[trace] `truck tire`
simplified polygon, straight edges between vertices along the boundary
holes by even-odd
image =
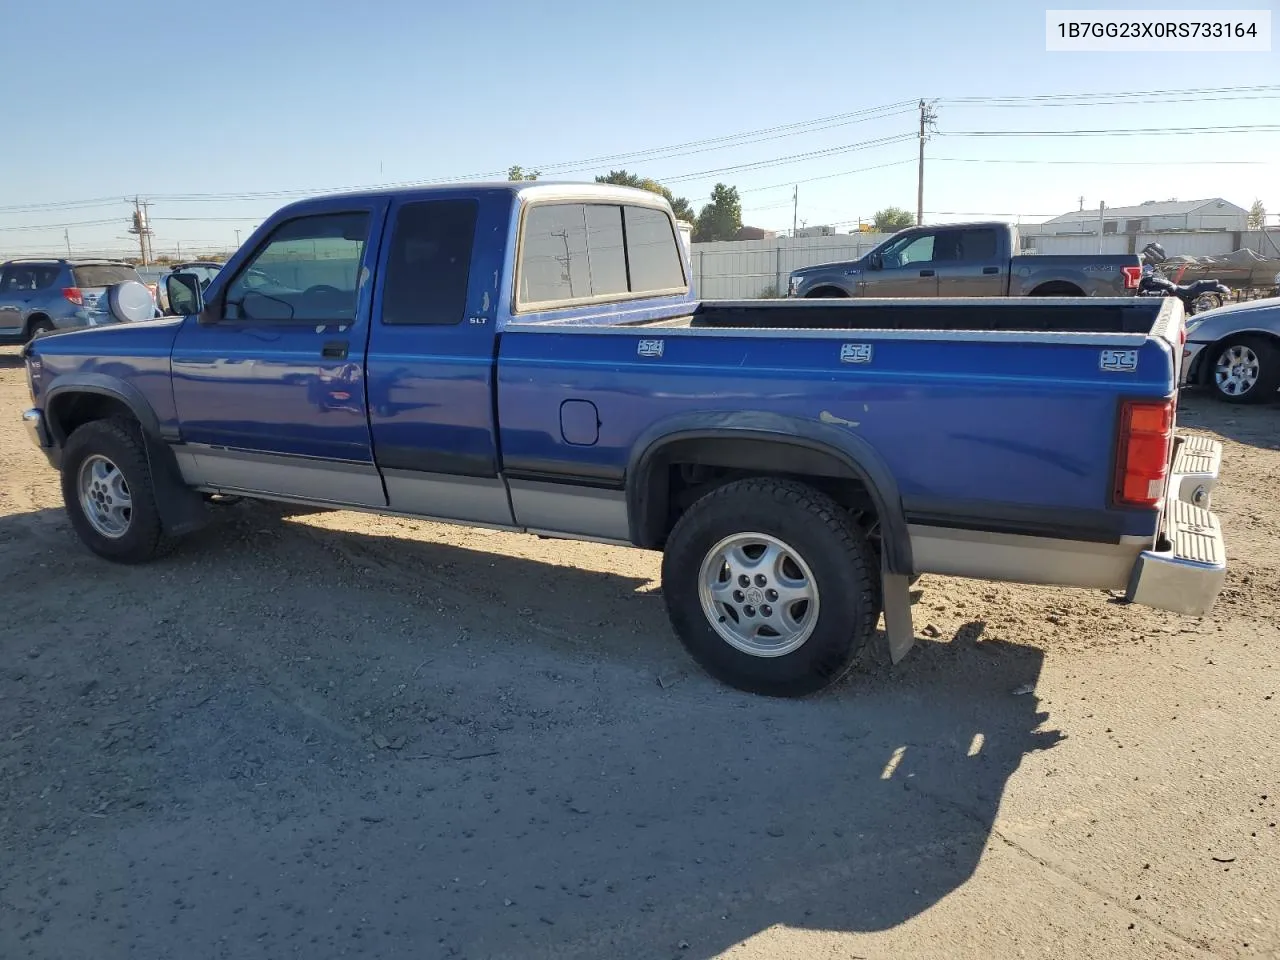
[[[65,505],[73,527],[81,540],[91,551],[107,559],[124,563],[140,563],[164,555],[176,542],[165,534],[156,500],[150,467],[138,424],[122,419],[114,418],[89,422],[76,429],[67,440],[61,465],[61,487]]]
[[[666,544],[662,567],[663,594],[672,626],[691,656],[714,677],[740,690],[773,696],[794,697],[814,693],[842,679],[874,631],[881,608],[875,553],[846,511],[824,494],[796,481],[755,478],[728,483],[700,499],[679,519]]]
[[[1204,376],[1206,384],[1215,397],[1229,403],[1238,404],[1262,403],[1275,398],[1277,390],[1280,386],[1280,352],[1272,339],[1257,335],[1240,335],[1229,338],[1210,348]]]

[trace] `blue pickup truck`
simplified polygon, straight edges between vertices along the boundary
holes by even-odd
[[[1218,444],[1174,433],[1183,330],[1181,307],[1174,299],[1061,299],[696,301],[689,280],[689,260],[667,203],[649,192],[611,186],[500,183],[330,196],[289,205],[265,222],[206,289],[184,273],[165,278],[172,317],[39,337],[24,349],[34,406],[23,415],[32,437],[60,473],[66,506],[78,536],[103,558],[146,562],[207,521],[209,498],[232,495],[417,517],[662,550],[663,594],[675,632],[698,663],[730,685],[775,696],[809,694],[840,678],[883,621],[895,663],[913,644],[909,584],[923,572],[1124,592],[1130,601],[1201,616],[1211,608],[1225,576],[1224,540],[1208,505],[1222,458]]]

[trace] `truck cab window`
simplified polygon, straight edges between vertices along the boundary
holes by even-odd
[[[933,262],[936,234],[930,233],[906,237],[890,245],[882,254],[883,266],[887,268],[902,267],[918,263]]]
[[[518,279],[521,305],[563,303],[618,296],[686,290],[680,240],[667,213],[657,208],[601,203],[565,203],[532,206],[526,214]]]
[[[968,229],[954,232],[959,236],[958,249],[959,259],[965,262],[974,262],[994,259],[998,253],[998,243],[996,230],[990,229]]]
[[[591,272],[587,252],[587,230],[583,203],[532,206],[526,213],[520,267],[520,300],[525,303],[540,303],[566,301],[591,297]]]
[[[229,285],[225,298],[224,319],[239,321],[276,321],[352,322],[356,315],[358,283],[369,229],[369,216],[365,211],[305,217],[283,223]]]
[[[382,323],[396,325],[453,325],[460,322],[465,314],[478,207],[475,200],[434,200],[405,204],[398,212],[387,263],[382,304]]]
[[[635,293],[681,290],[686,286],[680,251],[679,240],[666,213],[659,209],[626,205],[625,212],[627,250],[630,268],[630,290]]]

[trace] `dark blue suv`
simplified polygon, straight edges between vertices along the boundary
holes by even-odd
[[[41,331],[105,324],[117,322],[109,311],[107,289],[113,285],[128,281],[141,281],[133,265],[119,261],[79,259],[22,259],[5,262],[0,270],[0,343],[25,343]]]

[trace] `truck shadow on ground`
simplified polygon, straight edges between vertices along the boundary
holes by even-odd
[[[108,641],[92,656],[115,658],[111,714],[129,716],[146,754],[125,760],[139,806],[76,822],[77,831],[42,830],[5,894],[14,919],[0,935],[0,956],[253,956],[311,955],[538,958],[711,957],[775,925],[852,932],[887,931],[927,910],[968,881],[988,845],[1006,843],[993,829],[1002,795],[1026,755],[1058,743],[1034,694],[1044,654],[1025,645],[986,642],[976,621],[946,642],[926,640],[893,670],[872,658],[833,692],[805,701],[776,701],[728,691],[689,666],[685,680],[664,690],[648,669],[679,653],[659,609],[645,609],[630,629],[585,642],[534,633],[524,647],[476,619],[466,645],[366,628],[345,646],[336,639],[374,615],[396,622],[434,611],[439,588],[428,580],[425,600],[408,593],[427,574],[456,587],[484,576],[484,601],[521,636],[520,622],[549,613],[544,584],[557,583],[556,629],[627,604],[644,577],[595,572],[451,546],[324,529],[270,531],[271,511],[252,507],[243,519],[211,529],[192,550],[149,568],[120,568],[86,557],[71,541],[57,510],[0,519],[0,552],[14,560],[38,544],[50,567],[76,574],[88,604],[100,593],[150,610],[127,648]],[[9,750],[37,751],[18,758],[35,769],[68,767],[67,749],[98,750],[93,700],[68,694],[71,703],[42,706],[58,716],[56,737],[27,736]],[[20,618],[56,628],[68,605],[60,590],[21,597]],[[374,749],[349,717],[399,723],[403,750]],[[359,598],[352,570],[399,576]],[[260,592],[298,625],[255,621]],[[397,679],[410,683],[400,714],[379,713]],[[42,818],[45,807],[15,790],[6,805]],[[13,680],[4,703],[16,708],[27,680]],[[159,667],[176,652],[185,667],[168,675]],[[433,657],[425,672],[404,668]]]
[[[1274,402],[1252,405],[1233,405],[1213,398],[1203,388],[1180,392],[1177,415],[1179,428],[1189,427],[1211,431],[1228,440],[1265,449],[1280,449],[1280,394]]]

